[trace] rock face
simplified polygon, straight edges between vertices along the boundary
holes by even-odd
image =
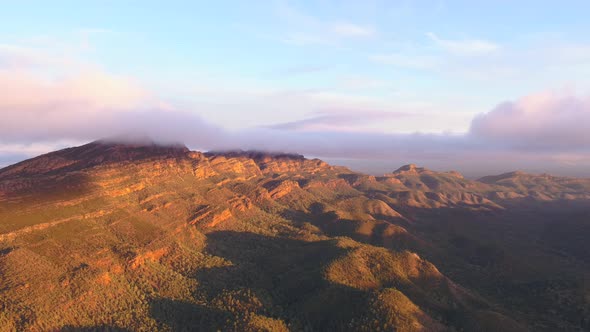
[[[0,323],[9,330],[114,329],[141,330],[381,330],[584,330],[590,328],[588,320],[578,319],[589,312],[583,280],[574,277],[588,272],[589,249],[583,236],[586,232],[590,181],[514,172],[472,181],[455,172],[436,172],[410,164],[382,176],[365,175],[298,155],[244,151],[200,153],[179,145],[161,146],[148,141],[122,144],[99,141],[43,155],[0,170]],[[555,232],[568,241],[552,237]]]
[[[317,159],[311,160],[306,159],[303,155],[280,153],[273,153],[254,151],[230,151],[226,152],[210,152],[205,155],[214,158],[222,157],[228,160],[236,160],[253,162],[264,174],[277,173],[302,172],[308,172],[313,173],[331,167],[323,161]]]

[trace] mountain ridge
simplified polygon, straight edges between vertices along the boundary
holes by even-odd
[[[566,296],[571,310],[590,310],[578,294],[585,294],[573,272],[586,270],[585,240],[564,242],[551,236],[557,227],[552,216],[566,214],[575,221],[585,220],[587,191],[583,180],[578,186],[560,177],[523,177],[526,181],[502,183],[467,180],[451,172],[436,172],[410,165],[383,176],[370,176],[297,155],[254,152],[200,153],[181,146],[112,145],[94,142],[80,147],[62,150],[19,163],[17,167],[0,170],[0,269],[4,278],[0,283],[0,303],[5,303],[0,323],[18,329],[46,330],[103,326],[117,328],[155,330],[201,329],[250,330],[402,330],[479,330],[504,331],[572,329],[580,322],[558,302],[543,298],[544,294]],[[559,233],[571,239],[587,226],[584,222],[560,223]],[[540,307],[523,306],[506,290],[515,288]],[[556,271],[571,271],[572,278],[562,281]],[[64,308],[60,317],[52,314],[56,307]],[[525,284],[507,283],[506,275]],[[525,242],[511,240],[514,233]]]

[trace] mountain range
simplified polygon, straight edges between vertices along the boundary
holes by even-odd
[[[89,331],[100,330],[123,331],[493,331],[590,331],[590,180],[513,172],[470,180],[455,172],[437,172],[410,164],[378,177],[294,154],[242,151],[198,152],[179,145],[99,141],[50,153],[0,169],[0,328],[7,331]]]

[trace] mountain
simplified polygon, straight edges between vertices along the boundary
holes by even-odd
[[[162,146],[152,142],[120,143],[99,141],[43,155],[0,170],[0,325],[5,330],[110,330],[361,331],[545,331],[590,329],[590,247],[585,240],[590,232],[590,180],[514,173],[468,180],[456,172],[436,172],[410,164],[382,176],[369,176],[300,155],[249,151],[193,152],[182,145]]]
[[[567,200],[576,199],[590,199],[590,179],[577,179],[573,178],[552,176],[547,174],[535,175],[525,173],[520,171],[516,171],[495,176],[485,176],[478,181],[504,188],[508,188],[507,191],[519,195],[532,197],[541,200],[552,200],[563,199]]]

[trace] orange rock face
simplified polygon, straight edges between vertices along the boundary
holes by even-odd
[[[142,254],[136,256],[130,263],[130,265],[131,269],[136,269],[138,268],[147,262],[155,262],[159,261],[162,257],[168,253],[168,248],[162,248],[155,250],[146,252]]]

